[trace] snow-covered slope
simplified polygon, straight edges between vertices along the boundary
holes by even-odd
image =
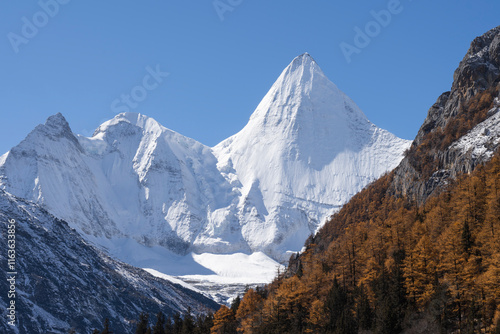
[[[35,128],[24,141],[0,158],[0,187],[17,196],[36,202],[58,217],[63,219],[93,242],[106,248],[113,254],[136,265],[147,261],[147,251],[131,254],[126,245],[132,245],[133,249],[162,247],[181,255],[209,253],[225,254],[262,252],[280,261],[287,260],[290,252],[299,251],[307,237],[321,226],[327,217],[367,184],[397,165],[409,143],[373,125],[352,101],[327,79],[316,63],[307,53],[298,57],[287,67],[260,104],[247,125],[241,132],[212,148],[165,128],[152,119],[136,113],[120,114],[100,126],[90,138],[73,134],[62,114],[51,116],[46,123]],[[161,252],[151,251],[154,257]]]
[[[254,112],[246,126],[237,134],[216,146],[214,151],[219,160],[219,167],[229,179],[237,179],[242,183],[239,205],[239,219],[242,224],[242,233],[252,249],[263,250],[278,257],[287,251],[300,249],[304,242],[304,237],[320,228],[327,217],[370,182],[397,166],[410,142],[400,139],[371,123],[354,102],[336,87],[324,74],[310,55],[305,54],[296,58],[283,72]]]
[[[0,190],[0,232],[4,241],[2,245],[0,274],[3,278],[0,282],[0,306],[4,311],[15,300],[16,316],[15,327],[8,324],[9,319],[3,310],[0,322],[0,333],[68,333],[70,328],[76,329],[78,333],[91,333],[93,328],[101,328],[104,318],[109,318],[115,333],[132,333],[136,326],[131,322],[137,320],[141,311],[152,313],[162,311],[167,314],[182,313],[190,309],[195,313],[210,312],[218,308],[217,304],[205,297],[181,286],[153,276],[142,270],[115,260],[89,244],[65,222],[57,219],[37,205],[15,197]],[[16,260],[13,269],[7,266],[7,246],[8,222],[15,221],[14,228],[15,242]],[[15,296],[7,294],[9,290],[14,291],[7,280],[7,272],[15,271]]]
[[[193,140],[162,127],[155,120],[139,114],[129,113],[119,115],[99,127],[91,138],[74,135],[61,113],[50,117],[45,124],[39,126],[23,141],[0,159],[0,183],[3,188],[18,196],[29,199],[41,204],[57,216],[71,223],[73,227],[96,241],[108,238],[131,238],[146,246],[160,245],[181,254],[186,253],[209,220],[219,227],[225,238],[222,242],[227,252],[242,249],[238,231],[225,231],[223,226],[232,206],[237,199],[231,187],[217,169],[217,161],[209,148]]]

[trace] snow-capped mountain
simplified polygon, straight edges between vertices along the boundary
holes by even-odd
[[[136,113],[120,114],[100,126],[90,138],[74,134],[61,113],[50,117],[45,124],[34,129],[24,141],[0,158],[0,187],[15,195],[38,203],[56,216],[65,220],[90,240],[110,250],[114,254],[137,265],[147,259],[147,255],[136,256],[126,249],[130,244],[163,248],[182,255],[192,252],[222,254],[263,252],[277,260],[287,260],[290,252],[299,251],[307,237],[321,226],[326,218],[366,185],[398,164],[410,143],[371,124],[354,102],[329,81],[311,56],[305,54],[296,58],[283,72],[251,117],[242,131],[212,148],[165,128],[152,119]]]
[[[5,251],[0,253],[0,273],[3,278],[0,282],[0,307],[5,311],[11,305],[11,301],[15,301],[16,319],[8,318],[7,312],[3,311],[0,323],[0,333],[68,333],[71,327],[79,333],[91,333],[93,328],[102,328],[103,319],[108,317],[116,333],[133,333],[140,311],[155,313],[160,311],[171,315],[177,312],[185,313],[189,308],[194,313],[210,312],[218,308],[217,304],[205,297],[181,286],[159,278],[154,277],[142,270],[115,260],[89,244],[65,222],[57,219],[34,203],[20,199],[0,190],[0,231],[3,240],[11,240],[8,234],[15,235],[15,261],[13,267],[7,266],[7,242],[3,243]],[[13,275],[6,272],[15,272],[13,281],[6,280]],[[6,322],[14,320],[15,326],[11,326]]]
[[[409,141],[401,139],[371,123],[355,103],[341,91],[328,79],[310,55],[306,53],[296,58],[283,72],[259,105],[244,128],[238,133],[216,146],[213,150],[219,161],[219,167],[228,179],[237,179],[242,184],[239,204],[238,219],[242,224],[242,235],[252,249],[261,249],[277,257],[289,250],[298,250],[303,246],[305,236],[314,232],[324,223],[325,219],[365,186],[386,172],[396,167],[409,145]]]

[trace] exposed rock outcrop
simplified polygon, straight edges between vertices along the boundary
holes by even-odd
[[[500,144],[497,118],[500,104],[499,96],[500,86],[500,25],[474,40],[469,50],[454,74],[454,81],[450,91],[442,94],[431,108],[410,149],[396,170],[391,191],[397,194],[406,195],[418,202],[423,202],[440,187],[447,184],[449,179],[463,173],[470,173],[477,165],[490,159],[493,152],[497,150]]]

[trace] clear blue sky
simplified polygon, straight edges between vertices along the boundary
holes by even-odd
[[[500,2],[496,0],[451,0],[441,1],[419,0],[401,0],[397,14],[392,14],[391,22],[378,31],[372,30],[373,39],[347,62],[339,45],[344,42],[354,46],[355,26],[364,29],[374,19],[369,12],[387,9],[392,1],[272,0],[218,0],[233,10],[222,13],[223,21],[214,7],[213,0],[195,1],[61,0],[56,14],[54,6],[47,6],[52,15],[43,14],[39,1],[4,1],[0,16],[0,152],[5,152],[22,140],[37,124],[43,123],[48,116],[60,112],[67,118],[74,132],[89,135],[102,122],[113,117],[121,102],[112,109],[111,104],[123,94],[133,90],[140,101],[133,110],[153,117],[165,126],[211,147],[242,128],[261,99],[284,68],[297,55],[308,52],[314,57],[328,77],[353,99],[373,122],[403,138],[412,139],[423,121],[429,108],[441,93],[450,88],[454,71],[467,50],[473,38],[500,24]],[[159,84],[147,79],[146,84],[150,90],[145,90],[143,80],[148,73],[147,67],[157,67],[170,74]],[[29,29],[34,22],[40,26],[36,32]],[[54,0],[42,0],[41,3],[53,4]],[[143,100],[140,94],[145,92],[148,96]]]

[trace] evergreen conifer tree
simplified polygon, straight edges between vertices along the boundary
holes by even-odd
[[[173,331],[171,331],[175,334],[182,334],[183,320],[180,314],[181,313],[176,312],[178,313],[174,314],[173,321]]]
[[[171,316],[170,315],[166,318],[164,328],[165,334],[172,334],[174,333],[173,326],[173,321]]]
[[[149,314],[142,312],[141,313],[139,316],[139,322],[136,329],[135,334],[146,334],[146,332],[149,326],[148,327],[149,319]]]
[[[230,309],[232,310],[235,315],[237,311],[241,302],[241,299],[239,295],[232,301]]]
[[[165,334],[165,317],[161,311],[157,313],[157,321],[154,327],[153,328],[153,334]]]
[[[358,325],[361,329],[365,330],[369,330],[372,328],[373,320],[374,314],[373,316],[373,311],[370,305],[370,303],[363,284],[361,284],[359,288],[357,301],[356,312],[356,316]]]
[[[194,318],[193,317],[191,313],[191,309],[189,307],[184,316],[181,332],[183,334],[192,334],[194,330],[195,326]]]
[[[104,328],[102,332],[100,333],[103,334],[110,334],[115,333],[111,331],[109,327],[110,327],[109,319],[107,317],[104,322]]]
[[[329,292],[327,298],[325,305],[327,315],[330,317],[327,325],[327,331],[333,333],[342,333],[346,334],[353,333],[353,334],[357,332],[355,327],[355,321],[352,314],[352,301],[347,291],[338,282],[337,278],[334,278],[333,286]]]

